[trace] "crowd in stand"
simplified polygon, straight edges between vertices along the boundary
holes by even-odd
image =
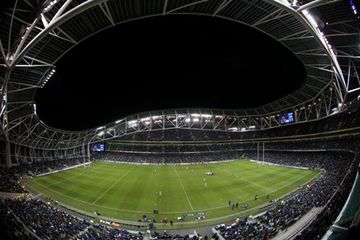
[[[337,215],[344,203],[355,172],[357,168],[350,165],[354,164],[353,154],[346,152],[327,152],[267,152],[264,160],[271,163],[312,168],[320,168],[324,169],[321,177],[311,184],[301,188],[298,192],[282,202],[277,203],[274,208],[256,218],[249,218],[237,219],[232,225],[219,225],[217,229],[225,239],[261,239],[274,236],[280,231],[285,229],[314,207],[321,207],[326,206],[317,219],[298,239],[316,239],[322,236]],[[130,233],[125,230],[110,228],[103,225],[93,224],[86,220],[79,218],[53,207],[38,199],[28,199],[24,200],[7,200],[0,203],[0,220],[9,223],[20,221],[32,232],[43,239],[57,238],[90,239],[142,239],[142,235]],[[31,239],[31,233],[20,229],[19,224],[11,224],[9,229],[18,239],[22,237]],[[160,233],[156,232],[152,234],[153,239],[181,239],[174,236],[169,237],[168,233]],[[33,171],[28,165],[26,168],[17,167],[17,173]],[[256,151],[247,151],[247,157],[256,158]],[[78,160],[63,161],[68,167],[70,162],[76,164]],[[199,239],[195,237],[184,236],[184,239]],[[47,166],[55,166],[52,162]],[[342,184],[343,176],[347,176]],[[318,226],[322,226],[321,231]],[[330,199],[336,193],[335,197]]]
[[[80,164],[81,160],[78,158],[74,158],[70,159],[62,159],[50,161],[41,161],[35,162],[31,164],[24,164],[13,167],[9,169],[4,168],[0,168],[0,192],[23,193],[27,191],[20,185],[21,178],[26,177],[35,176],[41,174],[50,172],[60,170],[64,168],[69,167]]]
[[[123,152],[109,151],[92,155],[92,160],[107,160],[128,162],[173,163],[197,163],[244,158],[256,159],[271,163],[303,167],[324,169],[321,176],[315,182],[303,187],[284,201],[277,202],[272,209],[256,218],[240,218],[230,225],[220,225],[216,228],[225,239],[262,239],[274,236],[288,227],[314,207],[325,207],[313,222],[297,239],[320,239],[334,220],[344,204],[350,189],[357,167],[352,167],[355,163],[353,153],[334,151],[278,151],[282,149],[320,149],[324,150],[333,149],[349,149],[357,151],[359,147],[359,136],[350,136],[346,138],[331,140],[325,139],[313,141],[294,141],[266,143],[264,156],[256,143],[241,144],[215,144],[166,147],[162,146],[150,147],[146,145],[134,147],[133,151]],[[35,235],[43,239],[63,238],[82,239],[143,239],[143,235],[139,233],[131,233],[123,229],[111,228],[104,225],[91,223],[87,220],[76,217],[37,199],[20,199],[0,201],[0,225],[8,227],[7,234],[16,239],[33,239]],[[52,161],[38,162],[16,166],[10,169],[0,169],[0,192],[16,192],[21,193],[26,191],[19,185],[19,180],[24,176],[33,176],[39,174],[58,170],[82,163],[83,159],[74,158]],[[152,232],[152,239],[201,239],[197,236],[172,236],[166,232]],[[143,148],[147,151],[142,152],[138,150]],[[210,238],[216,240],[216,234]],[[155,147],[159,151],[153,151]]]
[[[159,145],[155,144],[137,144],[112,143],[107,145],[107,151],[102,153],[92,154],[92,160],[106,160],[127,162],[152,163],[196,163],[244,158],[245,155],[252,159],[262,160],[263,150],[265,156],[269,153],[279,150],[325,150],[342,150],[346,149],[356,151],[360,151],[360,135],[350,136],[345,137],[328,139],[322,139],[307,141],[278,141],[259,143],[255,142],[249,143],[217,143],[217,142],[202,144],[163,144]],[[271,156],[275,158],[277,162],[281,158],[281,154],[277,157],[275,153]],[[294,164],[303,164],[301,162]]]
[[[135,233],[122,229],[109,227],[101,224],[92,223],[88,220],[77,217],[51,205],[37,198],[31,198],[23,196],[21,198],[0,200],[0,230],[3,236],[7,239],[82,239],[104,239],[139,240],[143,239],[143,233]],[[0,168],[0,181],[2,181],[0,192],[22,193],[26,192],[20,184],[21,177],[29,177],[58,170],[80,164],[82,159],[75,158],[73,159],[66,159],[54,161],[35,162],[31,164],[16,166],[10,169]],[[162,239],[166,240],[175,239],[186,239],[190,240],[209,239],[197,236],[184,236],[172,235],[166,232],[155,232],[151,233],[151,239]]]
[[[346,136],[327,139],[321,139],[323,138],[317,139],[305,140],[299,140],[271,142],[265,142],[265,149],[273,149],[271,150],[279,149],[283,150],[285,149],[289,150],[294,149],[299,149],[299,148],[307,150],[315,149],[332,150],[341,150],[345,149],[349,150],[358,151],[360,150],[360,135],[350,135]],[[242,146],[246,149],[245,145]]]
[[[61,170],[61,169],[81,164],[83,161],[83,159],[77,158],[72,158],[70,159],[60,159],[48,161],[39,161],[29,164],[24,164],[11,168],[12,169],[19,172],[24,173],[28,175],[37,175],[53,171]]]
[[[163,232],[156,232],[156,231],[151,234],[151,239],[174,240],[206,240],[210,239],[214,240],[218,240],[218,238],[217,234],[213,234],[211,237],[198,235],[199,234],[190,234],[183,236],[182,236],[178,234],[169,234],[166,230]]]
[[[22,193],[26,192],[20,185],[19,179],[20,177],[18,173],[12,169],[10,169],[0,168],[0,183],[1,181],[0,188],[0,192]]]
[[[83,219],[67,213],[50,205],[39,199],[31,198],[32,199],[0,200],[0,224],[8,229],[2,229],[2,236],[6,236],[6,239],[54,239],[99,240],[97,239],[106,240],[142,240],[145,233],[140,232],[130,231],[124,229],[109,227],[102,224],[90,222],[89,220]],[[150,239],[157,240],[185,240],[218,239],[216,234],[212,237],[194,235],[196,234],[182,236],[175,234],[170,234],[165,231],[161,232],[154,231],[150,235]]]
[[[338,190],[330,200],[323,210],[319,215],[300,235],[296,237],[296,240],[317,239],[322,239],[322,235],[323,236],[334,221],[340,212],[344,205],[346,201],[351,188],[354,177],[352,171],[352,174],[347,175],[341,187],[336,190]],[[353,235],[349,235],[348,238],[344,237],[343,240],[351,240],[360,237],[360,233],[359,232]]]
[[[114,161],[147,163],[194,163],[226,160],[243,158],[248,152],[252,159],[262,160],[263,150],[266,156],[268,152],[279,150],[345,150],[360,151],[360,137],[357,133],[328,138],[329,136],[312,138],[309,140],[300,139],[284,140],[251,141],[247,141],[246,137],[242,137],[242,141],[233,141],[235,137],[239,137],[239,133],[202,131],[187,129],[173,129],[164,131],[141,132],[126,136],[120,140],[106,142],[107,153],[93,154],[93,160],[105,159]],[[354,120],[345,121],[345,123],[328,123],[332,121],[321,120],[326,122],[322,125],[316,122],[317,126],[326,126],[325,129],[330,130],[338,129],[340,127],[353,127]],[[295,132],[300,135],[306,132],[302,127],[284,126],[282,129],[285,135],[286,132]],[[263,134],[269,130],[261,131],[261,135],[268,137],[268,134]],[[259,135],[258,131],[250,134],[252,135]],[[178,139],[188,139],[179,143]],[[271,129],[271,137],[273,131],[278,131],[275,129]],[[300,126],[307,125],[310,123],[300,124]],[[360,114],[356,111],[355,116]],[[313,130],[317,129],[312,127]]]
[[[145,132],[140,132],[129,135],[126,135],[121,138],[121,140],[128,141],[136,141],[155,142],[170,141],[174,142],[195,141],[220,140],[227,140],[238,137],[238,133],[236,136],[230,132],[207,131],[203,131],[188,129],[169,129],[167,130],[160,130]]]
[[[254,219],[244,218],[246,219],[239,219],[231,225],[219,225],[217,228],[226,239],[247,239],[248,236],[252,239],[263,239],[267,237],[272,237],[281,231],[284,230],[300,218],[314,207],[326,207],[319,215],[315,223],[320,224],[321,222],[322,229],[313,224],[314,227],[303,233],[299,239],[320,239],[334,220],[343,205],[348,194],[357,169],[353,154],[347,153],[299,153],[293,152],[284,154],[277,153],[268,155],[266,161],[273,163],[279,164],[303,166],[311,168],[316,167],[325,169],[321,176],[313,183],[303,187],[295,194],[264,214]],[[342,179],[346,176],[345,180]]]
[[[167,154],[157,153],[150,154],[148,153],[129,153],[109,152],[104,153],[100,153],[92,155],[92,160],[105,160],[126,162],[139,163],[149,163],[164,164],[187,163],[192,163],[196,164],[201,163],[214,161],[218,161],[236,159],[240,158],[240,152],[229,152],[205,153],[207,152],[199,153],[186,153],[188,154],[180,153]]]
[[[107,151],[116,152],[126,152],[149,153],[162,153],[166,154],[181,153],[186,153],[209,152],[217,152],[232,151],[238,149],[242,149],[244,144],[236,143],[223,143],[219,142],[207,143],[194,143],[190,144],[188,143],[176,144],[172,143],[160,144],[152,144],[130,143],[116,143],[108,142],[107,145]]]
[[[74,216],[52,206],[38,199],[31,199],[4,200],[0,202],[1,216],[2,221],[6,222],[6,226],[9,228],[7,232],[9,238],[19,239],[30,239],[38,236],[41,239],[125,239],[139,239],[139,240],[143,239],[142,235],[137,233],[133,234],[126,230],[107,227],[103,225],[90,223],[90,221]],[[22,225],[27,226],[22,229],[15,229]]]
[[[49,205],[38,199],[30,199],[28,200],[7,200],[3,203],[5,207],[9,209],[13,214],[19,218],[21,222],[25,224],[35,234],[42,239],[51,239],[49,238],[61,239],[76,236],[77,233],[80,232],[90,225],[85,220],[81,220],[75,217]]]
[[[33,236],[30,232],[25,230],[24,227],[13,214],[11,210],[8,208],[4,202],[0,200],[0,227],[1,237],[4,239],[27,239],[32,240],[37,238]]]

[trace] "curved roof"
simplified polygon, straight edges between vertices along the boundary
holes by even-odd
[[[248,25],[267,34],[291,50],[304,64],[307,74],[305,82],[297,91],[281,99],[256,108],[231,111],[223,111],[218,115],[235,117],[239,123],[244,119],[253,119],[261,129],[274,126],[268,118],[289,111],[309,111],[319,102],[312,112],[304,113],[305,117],[297,117],[295,121],[304,121],[328,116],[333,108],[341,104],[359,90],[359,80],[357,75],[359,48],[359,40],[358,17],[347,2],[335,0],[326,0],[302,1],[301,5],[297,1],[275,0],[254,1],[242,0],[75,0],[47,0],[42,4],[38,1],[17,0],[13,6],[6,10],[1,19],[0,38],[0,75],[3,83],[2,90],[4,101],[2,115],[4,132],[3,136],[11,141],[35,147],[61,147],[57,144],[52,145],[50,139],[54,142],[64,136],[64,141],[69,143],[77,140],[78,144],[97,138],[96,129],[79,132],[71,132],[50,128],[38,120],[34,98],[37,89],[45,84],[55,70],[57,61],[68,51],[90,36],[114,25],[147,17],[174,14],[192,14],[216,17]],[[189,115],[200,111],[187,110],[171,110],[170,116],[182,111]],[[212,110],[201,110],[212,115]]]

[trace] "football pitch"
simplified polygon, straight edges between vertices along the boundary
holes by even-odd
[[[166,218],[177,223],[178,217],[183,217],[185,222],[194,222],[200,216],[205,216],[205,219],[223,219],[222,217],[232,215],[253,209],[260,211],[261,206],[294,190],[317,176],[320,170],[307,170],[275,166],[265,165],[244,160],[239,160],[230,162],[211,164],[183,165],[141,165],[114,163],[103,161],[97,161],[86,167],[81,167],[45,176],[24,180],[25,186],[34,193],[40,193],[44,196],[48,196],[61,203],[90,213],[99,212],[101,216],[137,222],[144,214],[150,219],[155,219],[159,222]],[[207,176],[208,171],[215,174],[212,176]],[[158,214],[153,214],[153,210],[158,210]],[[243,207],[248,204],[248,208]]]

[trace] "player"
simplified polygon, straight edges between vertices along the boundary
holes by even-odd
[[[205,181],[204,185],[206,189],[207,187],[207,183]]]
[[[159,194],[159,196],[162,196],[162,191],[160,191]]]

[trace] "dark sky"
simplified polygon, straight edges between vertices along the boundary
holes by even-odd
[[[279,43],[262,33],[243,25],[217,18],[194,16],[166,16],[149,18],[120,25],[102,32],[84,41],[65,55],[57,64],[56,73],[43,89],[39,90],[36,97],[38,114],[43,121],[51,126],[71,130],[80,130],[95,127],[118,119],[127,115],[145,111],[172,108],[217,108],[232,109],[254,107],[270,102],[291,93],[301,85],[305,77],[305,70],[297,58],[287,49]]]

